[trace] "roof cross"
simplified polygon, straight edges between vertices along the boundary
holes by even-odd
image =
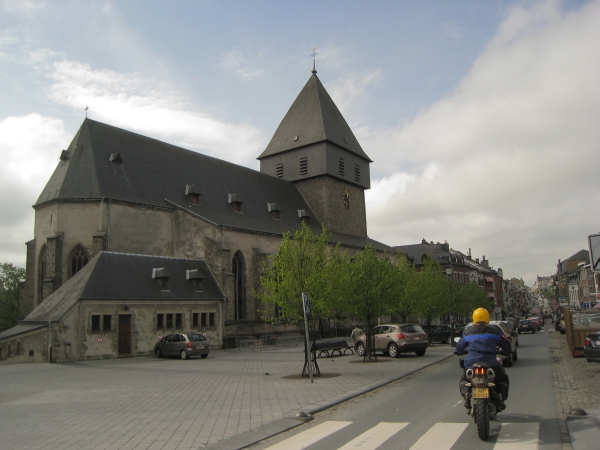
[[[316,55],[320,54],[316,52],[316,48],[314,47],[313,46],[313,51],[309,56],[313,58],[313,68],[312,73],[316,74],[317,72],[315,67]]]
[[[86,119],[87,117],[87,112],[89,108],[87,104],[85,108]]]

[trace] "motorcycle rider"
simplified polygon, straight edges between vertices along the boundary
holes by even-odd
[[[459,384],[460,392],[464,399],[464,405],[469,411],[471,408],[471,387],[466,385],[469,381],[466,376],[466,370],[472,367],[474,363],[485,363],[494,370],[495,376],[496,391],[499,395],[498,409],[502,412],[506,407],[504,400],[508,399],[509,381],[503,366],[499,364],[496,358],[497,348],[500,347],[503,351],[510,352],[511,348],[510,343],[498,328],[489,326],[489,312],[483,308],[479,308],[474,311],[472,316],[473,326],[469,327],[464,330],[462,339],[458,341],[454,351],[457,354],[468,352],[464,362],[464,371]]]

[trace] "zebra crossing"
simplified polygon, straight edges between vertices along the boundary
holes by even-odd
[[[501,427],[493,446],[493,450],[534,450],[538,449],[539,425],[536,421],[525,423],[501,423]],[[310,447],[314,449],[325,448],[318,445],[320,441],[351,425],[352,421],[325,421],[265,449],[266,450],[298,450]],[[409,450],[450,450],[459,439],[470,423],[445,423],[441,422],[435,424],[411,446]],[[338,448],[337,450],[374,450],[399,433],[411,423],[405,422],[381,422]],[[495,428],[499,422],[493,422]]]

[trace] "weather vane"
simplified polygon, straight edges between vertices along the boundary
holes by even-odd
[[[314,73],[316,74],[317,72],[315,67],[316,57],[319,53],[316,52],[316,48],[314,47],[313,46],[313,51],[309,56],[313,58],[313,68],[312,73]]]

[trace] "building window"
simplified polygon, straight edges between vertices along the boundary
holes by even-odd
[[[199,313],[193,313],[192,317],[193,321],[192,325],[193,327],[197,327],[199,326],[199,322],[198,319]]]
[[[201,316],[201,326],[205,327],[207,324],[207,313],[202,313]]]
[[[232,271],[234,275],[234,298],[235,316],[235,320],[242,320],[246,318],[245,315],[245,266],[242,254],[239,250],[234,256],[232,263]]]
[[[71,255],[71,276],[75,275],[79,271],[88,263],[89,259],[88,253],[85,250],[81,245],[78,245],[73,251]]]
[[[101,332],[100,322],[101,316],[99,315],[92,315],[92,332]]]
[[[173,314],[166,314],[166,328],[173,328]]]
[[[235,194],[229,194],[228,197],[228,203],[232,205],[233,210],[237,213],[241,213],[242,211],[242,206],[241,208],[242,201],[239,195]]]
[[[111,331],[111,315],[104,315],[103,318],[103,330],[105,333]]]
[[[161,329],[164,328],[164,314],[157,314],[157,329]]]
[[[281,178],[283,178],[283,163],[278,163],[276,166],[276,177]]]
[[[359,164],[356,164],[355,167],[355,181],[360,182],[361,175],[360,172],[360,168]]]
[[[344,176],[345,174],[344,159],[340,157],[339,160],[339,174],[340,176]]]
[[[209,326],[214,326],[215,324],[215,315],[217,315],[213,312],[209,313]]]
[[[307,175],[307,157],[301,157],[300,160],[300,175]]]
[[[11,344],[8,344],[7,353],[7,357],[11,357]]]
[[[19,340],[17,343],[16,355],[20,355],[21,351],[21,343]]]
[[[181,328],[182,326],[182,315],[181,313],[177,313],[176,315],[175,313],[175,324],[176,328]]]
[[[202,291],[202,279],[200,278],[195,278],[190,280],[193,286],[196,291]]]
[[[47,246],[46,248],[45,244],[40,252],[39,261],[39,279],[38,290],[39,294],[38,297],[40,304],[44,299],[43,292],[43,282],[46,278],[47,251]]]

